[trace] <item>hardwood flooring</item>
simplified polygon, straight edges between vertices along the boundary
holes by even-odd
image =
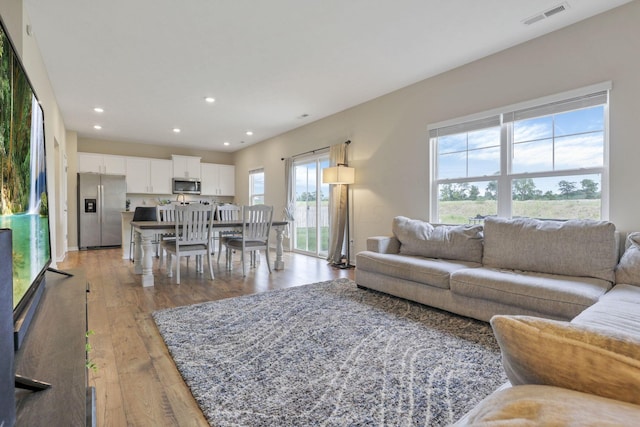
[[[158,260],[154,261],[155,287],[141,287],[141,277],[135,274],[131,261],[121,259],[122,253],[119,249],[111,249],[70,252],[63,263],[57,263],[60,269],[83,268],[90,285],[88,300],[88,326],[93,333],[89,338],[91,349],[89,357],[97,367],[96,372],[89,370],[89,384],[96,388],[97,426],[208,426],[207,422],[177,370],[151,317],[152,312],[161,309],[250,294],[274,289],[290,287],[342,277],[353,278],[354,270],[333,269],[322,259],[291,253],[284,253],[285,269],[269,274],[264,256],[257,268],[248,268],[247,276],[243,277],[238,255],[231,271],[226,271],[223,258],[219,266],[214,262],[214,281],[208,280],[208,273],[197,274],[192,260],[188,268],[183,259],[181,285],[175,285],[175,277],[169,280],[163,270],[158,270]]]

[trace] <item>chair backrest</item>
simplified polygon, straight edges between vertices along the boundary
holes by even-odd
[[[144,207],[140,206],[135,208],[134,212],[133,221],[157,221],[157,214],[156,207]]]
[[[228,205],[221,205],[217,206],[217,218],[222,221],[236,221],[240,219],[241,207],[236,205],[226,204]]]
[[[178,245],[201,244],[209,244],[210,240],[210,234],[212,229],[213,213],[213,205],[195,204],[189,205],[181,205],[175,207],[176,215],[178,219],[176,222],[176,240]]]
[[[167,205],[159,205],[155,208],[157,208],[157,213],[158,221],[163,222],[175,222],[176,218],[176,211],[174,205],[169,204]]]
[[[255,205],[251,206],[242,206],[243,230],[243,240],[254,240],[268,242],[269,238],[272,221],[273,211],[273,206],[261,205]]]

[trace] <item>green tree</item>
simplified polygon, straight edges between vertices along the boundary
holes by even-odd
[[[469,193],[469,199],[472,200],[477,200],[480,192],[478,187],[476,185],[472,185],[470,188]]]
[[[567,199],[572,195],[575,193],[576,187],[576,183],[574,182],[570,182],[565,180],[561,180],[558,184],[560,194],[566,198]]]
[[[536,192],[536,186],[532,178],[524,178],[522,179],[517,179],[513,181],[513,190],[512,192],[514,199],[522,201],[534,199]]]
[[[454,184],[446,184],[442,185],[440,192],[440,200],[445,201],[453,201],[468,200],[470,192],[470,188],[468,183],[461,183],[457,184],[453,183]]]
[[[485,199],[492,200],[496,200],[497,196],[497,181],[490,181],[487,185],[485,189]]]
[[[298,196],[297,201],[315,201],[316,199],[316,193],[314,192],[303,192]]]
[[[586,199],[594,199],[598,197],[598,183],[597,183],[590,179],[584,179],[580,182],[582,187],[581,189]]]

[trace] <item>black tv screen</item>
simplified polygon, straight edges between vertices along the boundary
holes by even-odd
[[[12,232],[13,295],[14,322],[29,304],[29,300],[34,293],[51,261],[50,238],[49,230],[43,111],[37,100],[31,85],[3,25],[0,25],[0,222],[0,228],[10,228]],[[0,265],[9,261],[2,259]]]

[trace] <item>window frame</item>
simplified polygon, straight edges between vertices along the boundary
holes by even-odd
[[[262,204],[264,204],[265,199],[266,179],[263,166],[262,167],[249,170],[249,204],[254,206],[254,197],[262,197]],[[263,192],[261,193],[255,192],[254,183],[254,177],[258,174],[262,174],[263,180]]]
[[[515,179],[597,174],[601,175],[600,189],[601,197],[600,220],[609,219],[609,202],[610,198],[609,177],[609,106],[612,81],[600,83],[487,111],[427,125],[430,162],[430,199],[429,217],[431,222],[437,222],[439,217],[439,186],[443,184],[451,184],[468,183],[472,185],[477,182],[497,181],[497,215],[503,217],[511,217],[513,212],[511,184]],[[579,98],[603,92],[606,100],[603,104],[603,165],[598,167],[556,170],[550,170],[539,172],[512,173],[510,169],[512,125],[515,119],[505,120],[505,116],[525,110],[549,107]],[[438,151],[436,141],[440,131],[453,135],[457,132],[468,132],[475,129],[481,129],[483,123],[496,123],[496,118],[500,127],[500,173],[496,175],[488,175],[457,178],[438,179]],[[573,111],[581,107],[566,110]]]

